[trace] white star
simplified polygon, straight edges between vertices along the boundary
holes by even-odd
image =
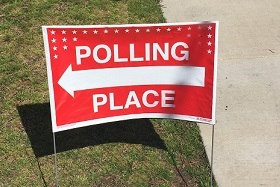
[[[198,30],[201,30],[202,27],[200,26],[198,26]]]
[[[207,50],[208,54],[211,54],[213,52],[209,49]]]
[[[68,46],[64,45],[63,48],[65,50],[69,49],[68,48]]]
[[[126,28],[125,33],[129,33],[129,29],[127,29]]]
[[[60,31],[63,33],[61,34],[66,34],[66,31],[64,30]]]
[[[212,38],[212,35],[210,33],[206,36],[208,36],[208,38]]]
[[[183,28],[179,27],[178,26],[177,31],[181,31],[182,29]]]
[[[55,31],[53,29],[51,32],[51,35],[55,35]]]
[[[188,34],[187,37],[190,38],[191,36],[191,34]]]
[[[51,41],[53,42],[51,43],[55,43],[56,41],[56,39],[54,37]]]
[[[169,28],[167,28],[167,31],[170,32],[172,30]]]
[[[108,32],[107,28],[106,30],[105,28],[104,33],[107,34]]]
[[[68,41],[67,40],[65,37],[61,40],[64,42]]]
[[[208,26],[208,30],[212,30],[212,26]]]
[[[75,34],[78,32],[75,30],[73,30],[72,33]]]
[[[162,30],[159,28],[157,28],[156,31],[159,32]]]
[[[191,30],[191,27],[189,25],[188,30]]]
[[[150,32],[150,29],[146,29],[146,32]]]
[[[76,42],[77,40],[76,36],[75,38],[74,36],[73,41]]]
[[[99,32],[96,30],[94,30],[93,33],[96,34]]]
[[[55,47],[54,45],[53,50],[56,51],[57,49],[56,45]]]
[[[138,33],[141,31],[138,29],[136,29],[135,32]]]
[[[119,33],[119,30],[117,29],[115,29],[115,33]]]
[[[207,42],[208,46],[211,46],[213,44],[210,42],[211,41]]]
[[[87,34],[88,31],[87,30],[83,30],[83,34]]]
[[[58,55],[56,53],[54,56],[54,59],[58,59]]]

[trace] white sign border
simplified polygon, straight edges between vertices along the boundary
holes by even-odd
[[[134,24],[112,25],[62,25],[42,26],[42,28],[44,43],[45,52],[47,68],[47,73],[49,89],[50,105],[51,112],[52,130],[54,132],[58,132],[71,129],[92,125],[96,125],[104,123],[131,119],[150,118],[169,118],[173,119],[186,120],[213,125],[215,124],[216,100],[217,75],[218,48],[218,39],[219,21],[204,21],[202,22],[186,22],[170,23],[148,24]],[[53,84],[51,64],[47,29],[50,28],[90,28],[88,27],[95,28],[104,28],[119,27],[117,28],[126,27],[131,27],[135,26],[139,27],[156,26],[178,26],[204,24],[209,24],[211,23],[216,23],[215,36],[215,50],[214,61],[213,84],[212,112],[212,119],[203,118],[199,117],[191,116],[170,114],[156,113],[150,113],[134,114],[117,116],[97,119],[79,122],[71,124],[65,124],[62,126],[58,126],[56,123],[55,105]]]

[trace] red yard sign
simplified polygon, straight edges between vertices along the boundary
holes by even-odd
[[[169,118],[196,121],[205,123],[214,124],[215,112],[217,53],[217,40],[218,22],[202,22],[196,23],[151,24],[131,25],[73,26],[43,26],[43,32],[47,64],[48,78],[53,129],[54,132],[90,125],[135,118]]]

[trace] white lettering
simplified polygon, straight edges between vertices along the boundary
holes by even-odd
[[[135,62],[139,61],[143,61],[145,59],[142,57],[135,57],[135,48],[134,44],[130,44],[130,61],[135,61]]]
[[[161,103],[161,107],[170,108],[175,108],[175,103],[174,105],[175,97],[175,91],[173,90],[162,90],[160,94],[157,91],[153,90],[147,90],[143,93],[141,103],[140,102],[137,95],[135,91],[131,91],[129,92],[124,106],[122,105],[116,105],[115,102],[115,98],[117,98],[120,96],[116,96],[116,93],[109,93],[109,96],[105,94],[94,94],[93,97],[93,109],[94,113],[99,112],[99,107],[102,106],[109,105],[111,111],[116,110],[120,110],[127,109],[134,105],[138,108],[140,108],[143,106],[148,108],[152,108],[158,106],[160,102]],[[153,94],[152,98],[155,97],[155,99],[149,99],[149,101],[148,102],[148,97]]]
[[[174,90],[162,90],[161,92],[162,98],[161,103],[162,101],[162,107],[166,107],[175,108],[175,105],[173,104],[167,103],[167,101],[173,101],[172,103],[174,103],[174,98],[175,92]],[[173,96],[167,96],[168,93],[169,95],[173,94]]]
[[[145,57],[146,59],[144,60],[149,61],[150,61],[150,44],[149,43],[145,43],[145,51],[146,55]]]
[[[90,56],[91,51],[89,47],[87,46],[76,46],[76,59],[77,65],[80,65],[81,64],[81,60],[82,58],[86,58]],[[83,54],[81,54],[82,49],[83,50],[87,51]]]
[[[122,105],[118,106],[115,106],[114,97],[114,93],[109,93],[110,108],[110,110],[118,110],[123,109],[123,106]]]
[[[94,61],[100,64],[104,64],[108,62],[112,59],[112,50],[113,52],[113,57],[114,62],[133,62],[152,61],[150,60],[156,61],[160,58],[166,61],[168,61],[170,57],[170,53],[173,59],[179,61],[189,60],[189,56],[188,45],[183,42],[178,42],[170,46],[170,44],[166,42],[162,48],[159,43],[145,43],[144,45],[145,49],[143,50],[143,54],[140,56],[136,56],[136,51],[138,55],[139,55],[140,51],[135,50],[139,46],[135,46],[135,44],[129,44],[129,54],[121,53],[127,56],[120,57],[119,44],[114,44],[110,47],[104,44],[100,44],[94,47],[92,51],[92,54]],[[91,49],[87,46],[76,46],[76,61],[77,65],[81,65],[82,59],[90,57],[91,53]],[[100,57],[100,50],[104,50],[105,57]],[[177,48],[180,47],[180,50]]]
[[[141,106],[136,94],[135,91],[130,91],[128,96],[127,99],[126,103],[124,107],[125,109],[130,107],[130,105],[136,105],[137,108],[140,108]]]
[[[158,58],[158,52],[164,60],[169,60],[169,52],[168,54],[169,45],[168,43],[164,43],[164,52],[161,48],[158,43],[153,43],[153,60],[157,60]]]
[[[104,94],[97,94],[93,95],[93,102],[94,112],[98,112],[98,107],[105,104],[107,101],[107,96]],[[101,99],[101,101],[97,101],[99,100],[100,97]]]
[[[145,91],[142,97],[142,101],[145,106],[150,108],[154,107],[158,105],[159,101],[155,101],[152,103],[148,103],[147,98],[149,94],[153,94],[155,96],[159,96],[159,94],[154,90],[148,90],[146,91]]]
[[[100,64],[103,64],[108,62],[111,58],[112,54],[111,50],[108,46],[104,44],[99,44],[101,45],[97,45],[93,50],[93,57],[96,62]],[[105,49],[107,54],[106,58],[104,59],[103,60],[98,57],[98,50],[102,48]]]
[[[174,44],[171,49],[171,54],[174,59],[179,61],[188,60],[189,60],[189,52],[185,50],[182,50],[181,53],[183,56],[179,57],[178,55],[177,57],[176,50],[178,46],[183,46],[186,50],[188,47],[188,45],[186,43],[182,42],[178,42]]]
[[[114,44],[114,61],[117,62],[127,62],[128,60],[128,58],[120,58],[119,55],[118,44]]]

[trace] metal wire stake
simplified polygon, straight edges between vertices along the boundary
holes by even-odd
[[[55,179],[56,187],[58,187],[58,172],[57,169],[58,171],[57,167],[58,169],[57,164],[57,160],[56,147],[55,134],[53,131],[53,135],[54,149],[54,156],[55,170]]]
[[[216,125],[212,125],[212,135],[211,150],[211,167],[210,165],[211,169],[211,187],[213,187],[213,158],[214,154],[213,156],[214,144],[214,126]]]

